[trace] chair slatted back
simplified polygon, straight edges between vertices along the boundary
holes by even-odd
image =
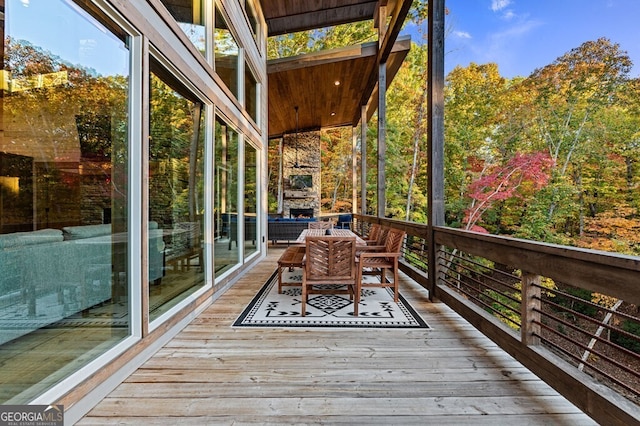
[[[381,227],[378,236],[376,245],[385,246],[386,246],[386,244],[388,239],[388,235],[390,231],[390,228],[386,227]]]
[[[306,237],[306,244],[305,272],[309,281],[315,281],[338,282],[348,280],[354,280],[356,275],[355,262],[355,255],[356,243],[355,237],[346,238],[337,236],[319,236],[315,237]]]
[[[372,241],[378,241],[378,238],[380,234],[381,228],[380,224],[375,223],[371,224],[367,238],[367,240]]]
[[[396,229],[392,228],[389,229],[386,237],[385,246],[385,253],[400,253],[404,239],[406,232]]]
[[[333,224],[332,222],[322,221],[317,221],[315,222],[309,222],[308,225],[308,229],[331,229],[333,228]]]

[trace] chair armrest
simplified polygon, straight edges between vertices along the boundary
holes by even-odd
[[[401,253],[381,252],[370,253],[366,252],[362,252],[359,256],[360,260],[363,260],[367,258],[376,258],[380,257],[391,258],[396,257],[394,258],[399,258]]]
[[[381,251],[385,249],[385,245],[368,245],[364,246],[358,245],[356,249],[359,252],[372,252]]]

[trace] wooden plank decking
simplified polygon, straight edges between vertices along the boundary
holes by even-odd
[[[572,425],[593,424],[592,420],[558,394],[444,305],[427,301],[423,290],[407,277],[402,278],[401,292],[431,326],[432,330],[232,328],[231,324],[273,271],[282,250],[270,248],[270,256],[255,267],[83,418],[77,425],[134,424],[138,425],[273,424],[377,424],[381,425],[472,424],[537,424]]]

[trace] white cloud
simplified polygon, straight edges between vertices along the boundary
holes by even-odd
[[[501,10],[505,8],[510,5],[511,1],[512,0],[492,0],[492,4],[491,7],[492,11],[496,12]]]
[[[515,18],[516,16],[516,14],[511,10],[507,10],[502,16],[503,19],[507,20],[511,20]]]
[[[470,39],[473,37],[468,32],[462,31],[454,31],[453,34],[456,37],[464,39]]]

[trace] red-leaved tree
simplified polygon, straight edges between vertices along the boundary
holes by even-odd
[[[523,188],[527,188],[527,192],[538,190],[545,186],[549,181],[554,162],[547,152],[534,152],[532,153],[517,153],[504,165],[496,165],[488,167],[480,178],[474,181],[469,187],[470,206],[466,209],[464,219],[465,229],[474,231],[488,233],[486,229],[478,225],[484,213],[494,206],[496,202],[505,200],[515,197],[522,198],[526,195]]]

